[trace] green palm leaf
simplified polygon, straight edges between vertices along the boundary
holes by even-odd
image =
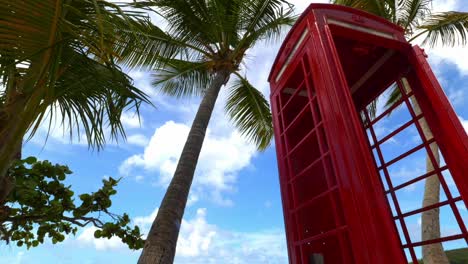
[[[245,32],[237,47],[235,52],[242,56],[246,50],[254,45],[260,40],[267,39],[277,38],[281,36],[280,32],[283,30],[280,25],[292,25],[295,21],[297,17],[293,15],[294,11],[294,7],[286,1],[282,0],[255,0],[253,1],[242,1],[242,6],[240,7],[239,22],[240,29]]]
[[[290,8],[285,10],[281,9],[276,16],[263,25],[258,27],[250,32],[250,33],[245,35],[241,42],[245,46],[239,45],[244,49],[248,49],[256,44],[261,41],[268,41],[266,42],[274,41],[278,41],[283,34],[288,30],[285,27],[285,25],[291,26],[297,21],[297,17],[294,13],[294,9]]]
[[[106,142],[106,136],[110,136],[112,140],[117,140],[119,136],[126,137],[120,117],[123,112],[132,108],[138,113],[140,104],[143,102],[151,104],[147,96],[142,92],[132,85],[131,79],[117,68],[104,65],[72,50],[64,50],[64,57],[67,58],[63,62],[66,69],[55,84],[56,88],[53,93],[48,95],[35,114],[39,115],[32,126],[30,137],[32,137],[47,114],[51,121],[55,119],[55,115],[61,118],[60,122],[64,129],[69,131],[71,139],[75,132],[78,136],[83,131],[91,147],[101,148]]]
[[[263,150],[267,148],[273,136],[272,118],[268,102],[261,93],[244,78],[237,74],[238,78],[230,89],[230,93],[225,108],[226,112],[239,130],[244,135],[251,141],[256,144],[259,150]]]
[[[173,38],[182,40],[186,43],[199,48],[212,51],[212,43],[219,43],[220,41],[219,37],[214,28],[213,14],[212,10],[208,10],[207,1],[199,0],[152,0],[152,1],[137,3],[136,7],[153,7],[157,9],[159,14],[169,22],[168,32]]]
[[[422,31],[422,33],[426,33],[427,35],[424,41],[425,45],[427,43],[432,46],[434,46],[438,43],[445,45],[453,46],[457,44],[462,45],[467,45],[468,21],[468,12],[458,12],[450,11],[452,12],[447,12],[435,14],[431,16],[422,23],[419,27]]]
[[[419,26],[421,21],[428,15],[430,14],[430,6],[433,0],[404,0],[399,2],[399,4],[396,10],[397,11],[397,15],[395,23],[399,25],[405,29],[408,35],[412,35],[415,29]]]
[[[120,114],[128,108],[137,107],[143,102],[149,102],[145,94],[131,85],[131,80],[114,64],[115,46],[123,45],[123,41],[118,33],[124,28],[132,28],[146,20],[143,14],[136,11],[122,12],[119,5],[104,1],[90,0],[67,1],[61,0],[51,0],[37,1],[33,0],[15,1],[0,0],[3,7],[0,11],[0,72],[3,82],[7,88],[0,95],[0,120],[7,120],[15,116],[20,120],[17,137],[21,139],[29,127],[31,131],[30,136],[34,135],[48,111],[51,119],[55,114],[52,106],[58,104],[62,116],[67,118],[70,127],[78,128],[82,127],[87,136],[90,146],[100,148],[105,141],[103,131],[109,129],[111,138],[124,134],[120,120]],[[14,122],[10,122],[1,128],[0,134],[5,135]],[[18,100],[22,100],[22,109],[11,110]]]
[[[380,16],[392,21],[395,16],[395,0],[333,0],[332,3],[334,4],[347,6],[353,8],[364,10],[367,12]]]
[[[176,59],[172,59],[166,62],[166,66],[152,75],[154,79],[152,83],[155,87],[157,87],[164,93],[175,97],[196,96],[200,96],[213,79],[213,75],[209,71],[209,62],[194,62]]]
[[[183,37],[177,38],[169,34],[151,23],[151,21],[144,19],[138,20],[131,20],[129,26],[125,26],[126,22],[118,29],[116,33],[119,37],[118,41],[115,44],[115,53],[118,54],[118,60],[128,67],[135,68],[139,67],[150,68],[158,68],[163,66],[167,61],[163,58],[171,58],[177,55],[183,54],[187,56],[189,53],[192,58],[201,58],[211,56],[203,49],[186,41]]]

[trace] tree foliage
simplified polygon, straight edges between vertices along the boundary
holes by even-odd
[[[0,0],[0,82],[0,198],[6,189],[1,181],[26,133],[32,137],[44,123],[50,127],[55,122],[59,123],[72,139],[73,134],[84,135],[89,146],[101,149],[109,139],[117,141],[119,137],[125,138],[125,132],[121,120],[121,113],[133,108],[138,114],[141,103],[151,103],[145,93],[133,85],[133,81],[116,63],[115,47],[127,45],[125,41],[136,37],[132,32],[148,23],[148,15],[141,12],[122,10],[123,4],[99,0],[24,0],[18,1]]]
[[[95,192],[75,195],[70,186],[65,184],[66,177],[73,172],[66,166],[52,163],[48,161],[39,161],[33,157],[28,158],[14,162],[7,175],[15,181],[15,186],[0,209],[0,240],[16,243],[17,246],[35,247],[45,242],[48,237],[54,244],[64,241],[65,237],[70,234],[75,235],[79,227],[84,227],[88,225],[92,225],[98,228],[93,235],[97,238],[110,238],[114,236],[120,237],[123,243],[127,244],[130,249],[140,249],[144,243],[138,226],[130,227],[130,219],[127,214],[117,215],[109,211],[112,204],[111,196],[117,194],[115,188],[119,181],[112,178],[103,180],[103,186]]]
[[[199,1],[177,0],[150,0],[148,1],[135,1],[132,6],[136,8],[142,8],[159,15],[169,23],[167,29],[163,30],[155,25],[148,24],[135,33],[138,37],[124,40],[130,44],[116,48],[120,61],[128,67],[141,67],[153,70],[153,85],[167,95],[179,97],[202,96],[213,81],[215,75],[222,70],[227,70],[235,82],[227,82],[226,89],[230,95],[225,106],[226,114],[241,133],[260,150],[266,150],[273,136],[272,119],[268,102],[264,97],[244,76],[242,64],[249,49],[262,42],[271,42],[280,38],[285,29],[296,21],[293,5],[284,0],[219,0]]]

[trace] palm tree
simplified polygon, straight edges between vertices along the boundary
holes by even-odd
[[[14,183],[5,174],[15,156],[20,152],[23,139],[27,132],[31,138],[43,122],[57,120],[70,134],[84,132],[90,147],[102,148],[108,134],[114,140],[120,135],[125,136],[120,117],[123,111],[134,107],[138,113],[141,102],[149,102],[147,96],[141,91],[133,86],[130,78],[122,72],[114,62],[114,45],[123,45],[118,33],[129,34],[129,30],[123,32],[121,28],[131,28],[145,23],[145,17],[138,13],[122,12],[119,6],[105,1],[85,0],[24,0],[20,1],[0,0],[0,95],[0,202],[4,201]]]
[[[132,40],[140,43],[136,46],[145,48],[139,50],[122,46],[119,52],[128,66],[142,66],[151,67],[154,71],[154,80],[153,85],[166,94],[177,97],[194,96],[203,96],[172,179],[161,203],[157,216],[153,223],[138,263],[173,263],[179,231],[195,169],[210,118],[221,88],[225,87],[229,94],[225,108],[227,114],[240,131],[262,151],[269,145],[273,134],[272,119],[267,99],[241,74],[241,64],[248,50],[262,41],[277,39],[285,26],[292,25],[296,18],[291,4],[284,0],[150,0],[136,3],[136,7],[153,11],[162,16],[169,24],[166,32],[154,26],[148,25],[147,35]],[[234,80],[228,83],[231,76]]]
[[[433,0],[334,0],[333,3],[348,6],[366,11],[382,17],[402,27],[405,31],[407,37],[410,42],[419,37],[425,37],[423,44],[428,44],[432,46],[440,43],[444,45],[452,46],[456,44],[460,44],[464,45],[467,43],[468,23],[468,13],[464,12],[457,12],[453,11],[440,13],[432,13],[431,8]],[[421,227],[422,241],[440,238],[440,233],[439,208],[422,212]],[[441,243],[437,243],[429,245],[423,245],[422,250],[424,263],[435,264],[449,264],[448,260]],[[425,182],[425,188],[422,207],[424,207],[438,203],[440,199],[440,182],[437,174],[427,178]],[[386,103],[387,106],[390,106],[400,99],[400,89],[394,89]],[[421,120],[421,127],[426,138],[432,138],[432,133],[425,120]],[[431,144],[431,150],[435,157],[436,162],[440,164],[440,160],[438,148],[435,144]],[[426,158],[426,171],[430,172],[434,170],[433,165],[428,156]],[[418,103],[412,98],[415,112],[421,112]]]

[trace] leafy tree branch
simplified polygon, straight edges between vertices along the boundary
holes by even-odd
[[[8,172],[8,176],[14,183],[13,189],[0,208],[0,239],[8,243],[15,242],[18,246],[35,247],[44,242],[46,237],[50,238],[53,244],[64,241],[66,235],[71,234],[75,235],[79,227],[92,225],[98,228],[93,235],[97,238],[110,238],[117,235],[131,249],[143,248],[144,242],[138,226],[131,227],[128,214],[118,215],[108,211],[112,204],[111,196],[117,194],[115,188],[119,181],[112,178],[103,180],[103,186],[95,192],[82,194],[77,196],[79,201],[76,201],[74,193],[71,189],[71,185],[65,186],[64,182],[67,176],[73,172],[66,166],[57,164],[54,165],[48,161],[39,161],[33,157],[28,158],[14,162]]]

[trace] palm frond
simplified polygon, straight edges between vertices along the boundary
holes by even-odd
[[[427,18],[418,28],[421,32],[416,36],[411,39],[413,39],[422,34],[427,34],[425,39],[423,43],[432,46],[439,44],[451,46],[458,44],[462,45],[466,45],[468,40],[467,38],[468,28],[468,12],[459,12],[451,11],[442,13],[434,14]]]
[[[118,56],[118,60],[126,66],[133,68],[139,67],[150,68],[158,68],[163,67],[166,62],[164,58],[170,59],[183,54],[189,54],[193,57],[201,58],[211,56],[202,49],[188,43],[183,39],[177,39],[165,32],[161,29],[153,24],[148,20],[133,20],[128,23],[124,20],[121,26],[116,32],[120,39],[115,43],[115,52]]]
[[[384,106],[386,109],[391,107],[392,106],[401,99],[402,96],[401,93],[400,89],[399,89],[397,84],[395,83],[389,89],[391,90],[390,94],[387,99]]]
[[[152,84],[165,94],[177,97],[194,96],[200,96],[212,81],[213,77],[209,70],[209,63],[203,62],[193,62],[177,59],[172,59],[167,62],[165,67],[153,73],[153,80]]]
[[[333,4],[342,5],[362,10],[387,19],[387,20],[392,21],[395,16],[395,5],[394,0],[333,0],[332,2]]]
[[[272,118],[268,102],[261,93],[246,80],[246,79],[239,75],[237,75],[238,78],[230,89],[230,93],[225,108],[226,112],[239,130],[245,136],[251,141],[256,144],[259,150],[265,150],[269,145],[273,136]]]
[[[216,25],[213,20],[213,10],[209,10],[207,4],[208,1],[198,0],[154,0],[150,1],[137,1],[135,7],[142,8],[146,8],[150,7],[155,9],[162,17],[168,21],[168,33],[175,39],[183,40],[184,42],[201,49],[213,52],[213,44],[220,42],[219,37],[213,25]]]
[[[281,31],[281,26],[292,25],[297,17],[293,15],[294,11],[294,6],[285,0],[255,0],[251,1],[242,1],[242,5],[240,8],[239,26],[243,35],[241,40],[236,48],[236,52],[242,54],[242,50],[245,50],[253,46],[256,41],[263,39],[270,39],[278,37],[278,36]]]
[[[34,54],[41,48],[45,48],[49,47],[49,39],[56,35],[58,28],[58,24],[57,17],[61,10],[56,7],[61,7],[59,0],[55,1],[50,0],[38,2],[32,0],[16,1],[0,0],[2,7],[0,10],[0,37],[0,48],[2,55],[7,54],[16,60],[28,55]]]
[[[239,44],[239,50],[245,50],[255,45],[261,41],[277,41],[281,38],[288,28],[288,26],[292,26],[296,21],[298,17],[294,13],[294,9],[281,9],[274,17],[262,26],[255,29],[250,32],[246,33],[242,39]]]
[[[121,136],[125,138],[125,132],[120,119],[122,112],[134,108],[137,113],[142,102],[152,104],[144,93],[132,85],[131,79],[118,68],[101,64],[90,58],[73,50],[64,50],[65,59],[63,63],[63,72],[55,85],[55,89],[46,96],[36,112],[37,117],[31,125],[30,138],[36,133],[41,123],[48,114],[50,121],[57,117],[61,117],[60,121],[63,128],[69,131],[71,139],[75,133],[79,136],[83,131],[90,146],[99,149],[107,142],[107,135],[112,140],[117,140]]]
[[[213,0],[207,2],[208,8],[213,15],[212,18],[218,36],[220,47],[221,52],[226,51],[233,47],[237,46],[240,39],[239,30],[240,32],[240,12],[243,2],[239,0]]]
[[[22,138],[29,127],[32,137],[49,111],[49,119],[60,113],[63,118],[62,123],[69,126],[71,133],[83,129],[90,146],[100,148],[105,142],[105,131],[109,130],[110,137],[115,139],[119,135],[125,136],[120,120],[120,114],[127,109],[135,107],[137,111],[140,104],[149,101],[145,94],[133,86],[130,79],[114,63],[114,47],[119,43],[119,29],[143,20],[147,16],[139,11],[123,12],[119,5],[105,1],[87,0],[74,1],[54,0],[37,1],[33,0],[14,1],[0,0],[3,7],[0,11],[0,72],[3,82],[26,98],[23,109],[16,113],[21,121],[18,138]],[[2,94],[2,100],[7,98],[9,90]]]
[[[415,29],[419,26],[420,22],[424,20],[426,16],[430,14],[431,10],[430,9],[432,0],[402,0],[398,2],[397,11],[397,15],[395,23],[399,25],[405,29],[407,35],[412,35]]]

